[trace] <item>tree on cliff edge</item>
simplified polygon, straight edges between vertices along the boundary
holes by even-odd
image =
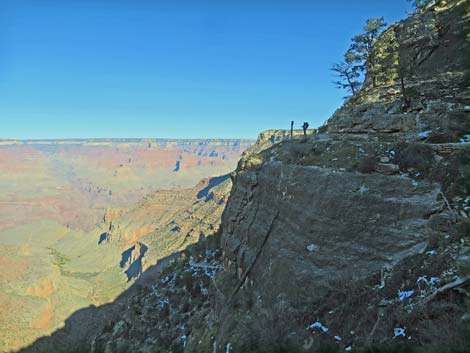
[[[386,26],[386,24],[383,17],[372,19],[367,19],[365,24],[363,33],[353,37],[351,46],[346,55],[349,55],[351,60],[360,71],[371,75],[373,87],[376,87],[377,82],[376,78],[378,71],[377,59],[374,54],[373,49],[377,39]]]
[[[439,2],[435,0],[408,0],[409,3],[410,1],[417,12],[421,12],[425,10],[429,7]]]
[[[343,61],[332,65],[331,70],[335,73],[339,80],[333,81],[337,88],[345,89],[353,95],[359,90],[361,86],[361,82],[358,80],[360,76],[360,70],[358,66],[354,64],[353,55],[349,50],[345,55],[345,56]]]
[[[361,78],[368,75],[372,80],[373,87],[376,87],[379,74],[381,69],[376,56],[378,55],[373,49],[376,42],[386,25],[383,17],[372,19],[367,19],[363,28],[364,32],[353,37],[350,47],[344,55],[343,61],[333,64],[331,69],[339,79],[332,82],[339,88],[348,90],[353,96],[362,86]]]

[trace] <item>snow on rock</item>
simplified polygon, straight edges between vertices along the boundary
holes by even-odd
[[[429,136],[430,134],[431,132],[432,134],[432,130],[428,130],[418,133],[418,136],[421,137],[425,138]]]
[[[427,277],[428,276],[420,276],[419,278],[418,276],[417,283],[418,284],[419,284],[423,282],[427,284],[429,283]]]
[[[405,299],[409,298],[414,294],[414,290],[406,291],[402,291],[398,290],[398,294],[399,298],[400,301],[404,301]]]
[[[229,341],[226,346],[226,353],[230,353],[230,352],[232,348],[231,344]]]
[[[404,328],[397,327],[399,328],[394,328],[394,337],[406,337],[406,329]]]
[[[433,286],[439,282],[439,278],[437,277],[432,277],[428,280],[427,276],[420,276],[417,280],[417,284],[419,284],[423,282],[429,285]]]
[[[470,143],[470,135],[465,135],[460,139],[460,143],[464,143],[465,144]]]
[[[365,185],[361,185],[361,186],[358,191],[362,194],[367,192],[369,190]]]
[[[186,335],[182,335],[180,338],[183,345],[183,348],[187,347],[186,346],[187,337]]]
[[[334,336],[334,339],[338,341],[341,341],[343,339],[339,336]]]
[[[314,244],[311,244],[306,247],[306,248],[309,252],[318,251],[319,249],[319,247],[318,246]]]
[[[308,326],[307,329],[312,329],[317,328],[321,329],[324,333],[326,333],[330,330],[328,328],[322,325],[322,323],[321,323],[317,321],[318,322],[315,322]]]
[[[436,250],[431,250],[429,251],[428,251],[424,254],[428,255],[433,256],[431,255],[436,255],[437,254]]]

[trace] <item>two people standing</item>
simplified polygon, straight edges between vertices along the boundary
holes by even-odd
[[[304,135],[306,138],[306,133],[309,126],[309,123],[308,122],[304,122],[302,126]],[[291,138],[293,137],[293,133],[294,121],[291,121]]]

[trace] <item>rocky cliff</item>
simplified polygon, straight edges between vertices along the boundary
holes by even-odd
[[[377,86],[373,88],[371,75],[368,75],[363,89],[336,112],[327,122],[326,131],[334,133],[373,134],[387,134],[414,139],[419,132],[428,132],[422,137],[435,142],[457,142],[470,132],[468,116],[470,112],[470,61],[469,20],[470,6],[468,1],[436,1],[437,5],[433,6],[423,13],[419,13],[393,25],[382,34],[375,46],[381,71],[376,80]]]
[[[259,141],[241,160],[233,177],[233,189],[222,219],[222,246],[224,270],[217,279],[211,328],[196,332],[186,351],[245,352],[299,351],[303,352],[357,350],[376,344],[406,344],[424,350],[468,349],[468,311],[469,241],[470,179],[468,138],[470,133],[470,62],[465,54],[470,48],[469,1],[438,2],[427,10],[391,26],[379,39],[375,48],[396,57],[374,88],[369,76],[360,93],[347,101],[317,133],[305,138],[284,139],[285,133],[266,132],[261,135]],[[265,135],[283,140],[269,147]]]

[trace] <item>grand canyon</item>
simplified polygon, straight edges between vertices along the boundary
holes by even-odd
[[[243,2],[185,2],[184,6],[158,1],[49,1],[2,2],[10,10],[5,33],[14,60],[0,60],[10,68],[0,81],[0,129],[0,300],[0,353],[470,353],[470,0],[317,1]],[[124,138],[40,139],[49,136],[113,136],[179,136],[183,139]],[[335,75],[334,85],[347,93],[342,104],[328,89],[331,82],[325,71]],[[248,139],[189,139],[193,137],[244,137]]]
[[[89,305],[99,305],[112,301],[150,266],[160,259],[195,242],[218,227],[230,182],[227,174],[233,170],[241,154],[252,142],[248,140],[193,140],[112,139],[108,140],[90,140],[0,141],[0,263],[3,269],[0,275],[0,351],[17,349],[59,328],[72,312]]]

